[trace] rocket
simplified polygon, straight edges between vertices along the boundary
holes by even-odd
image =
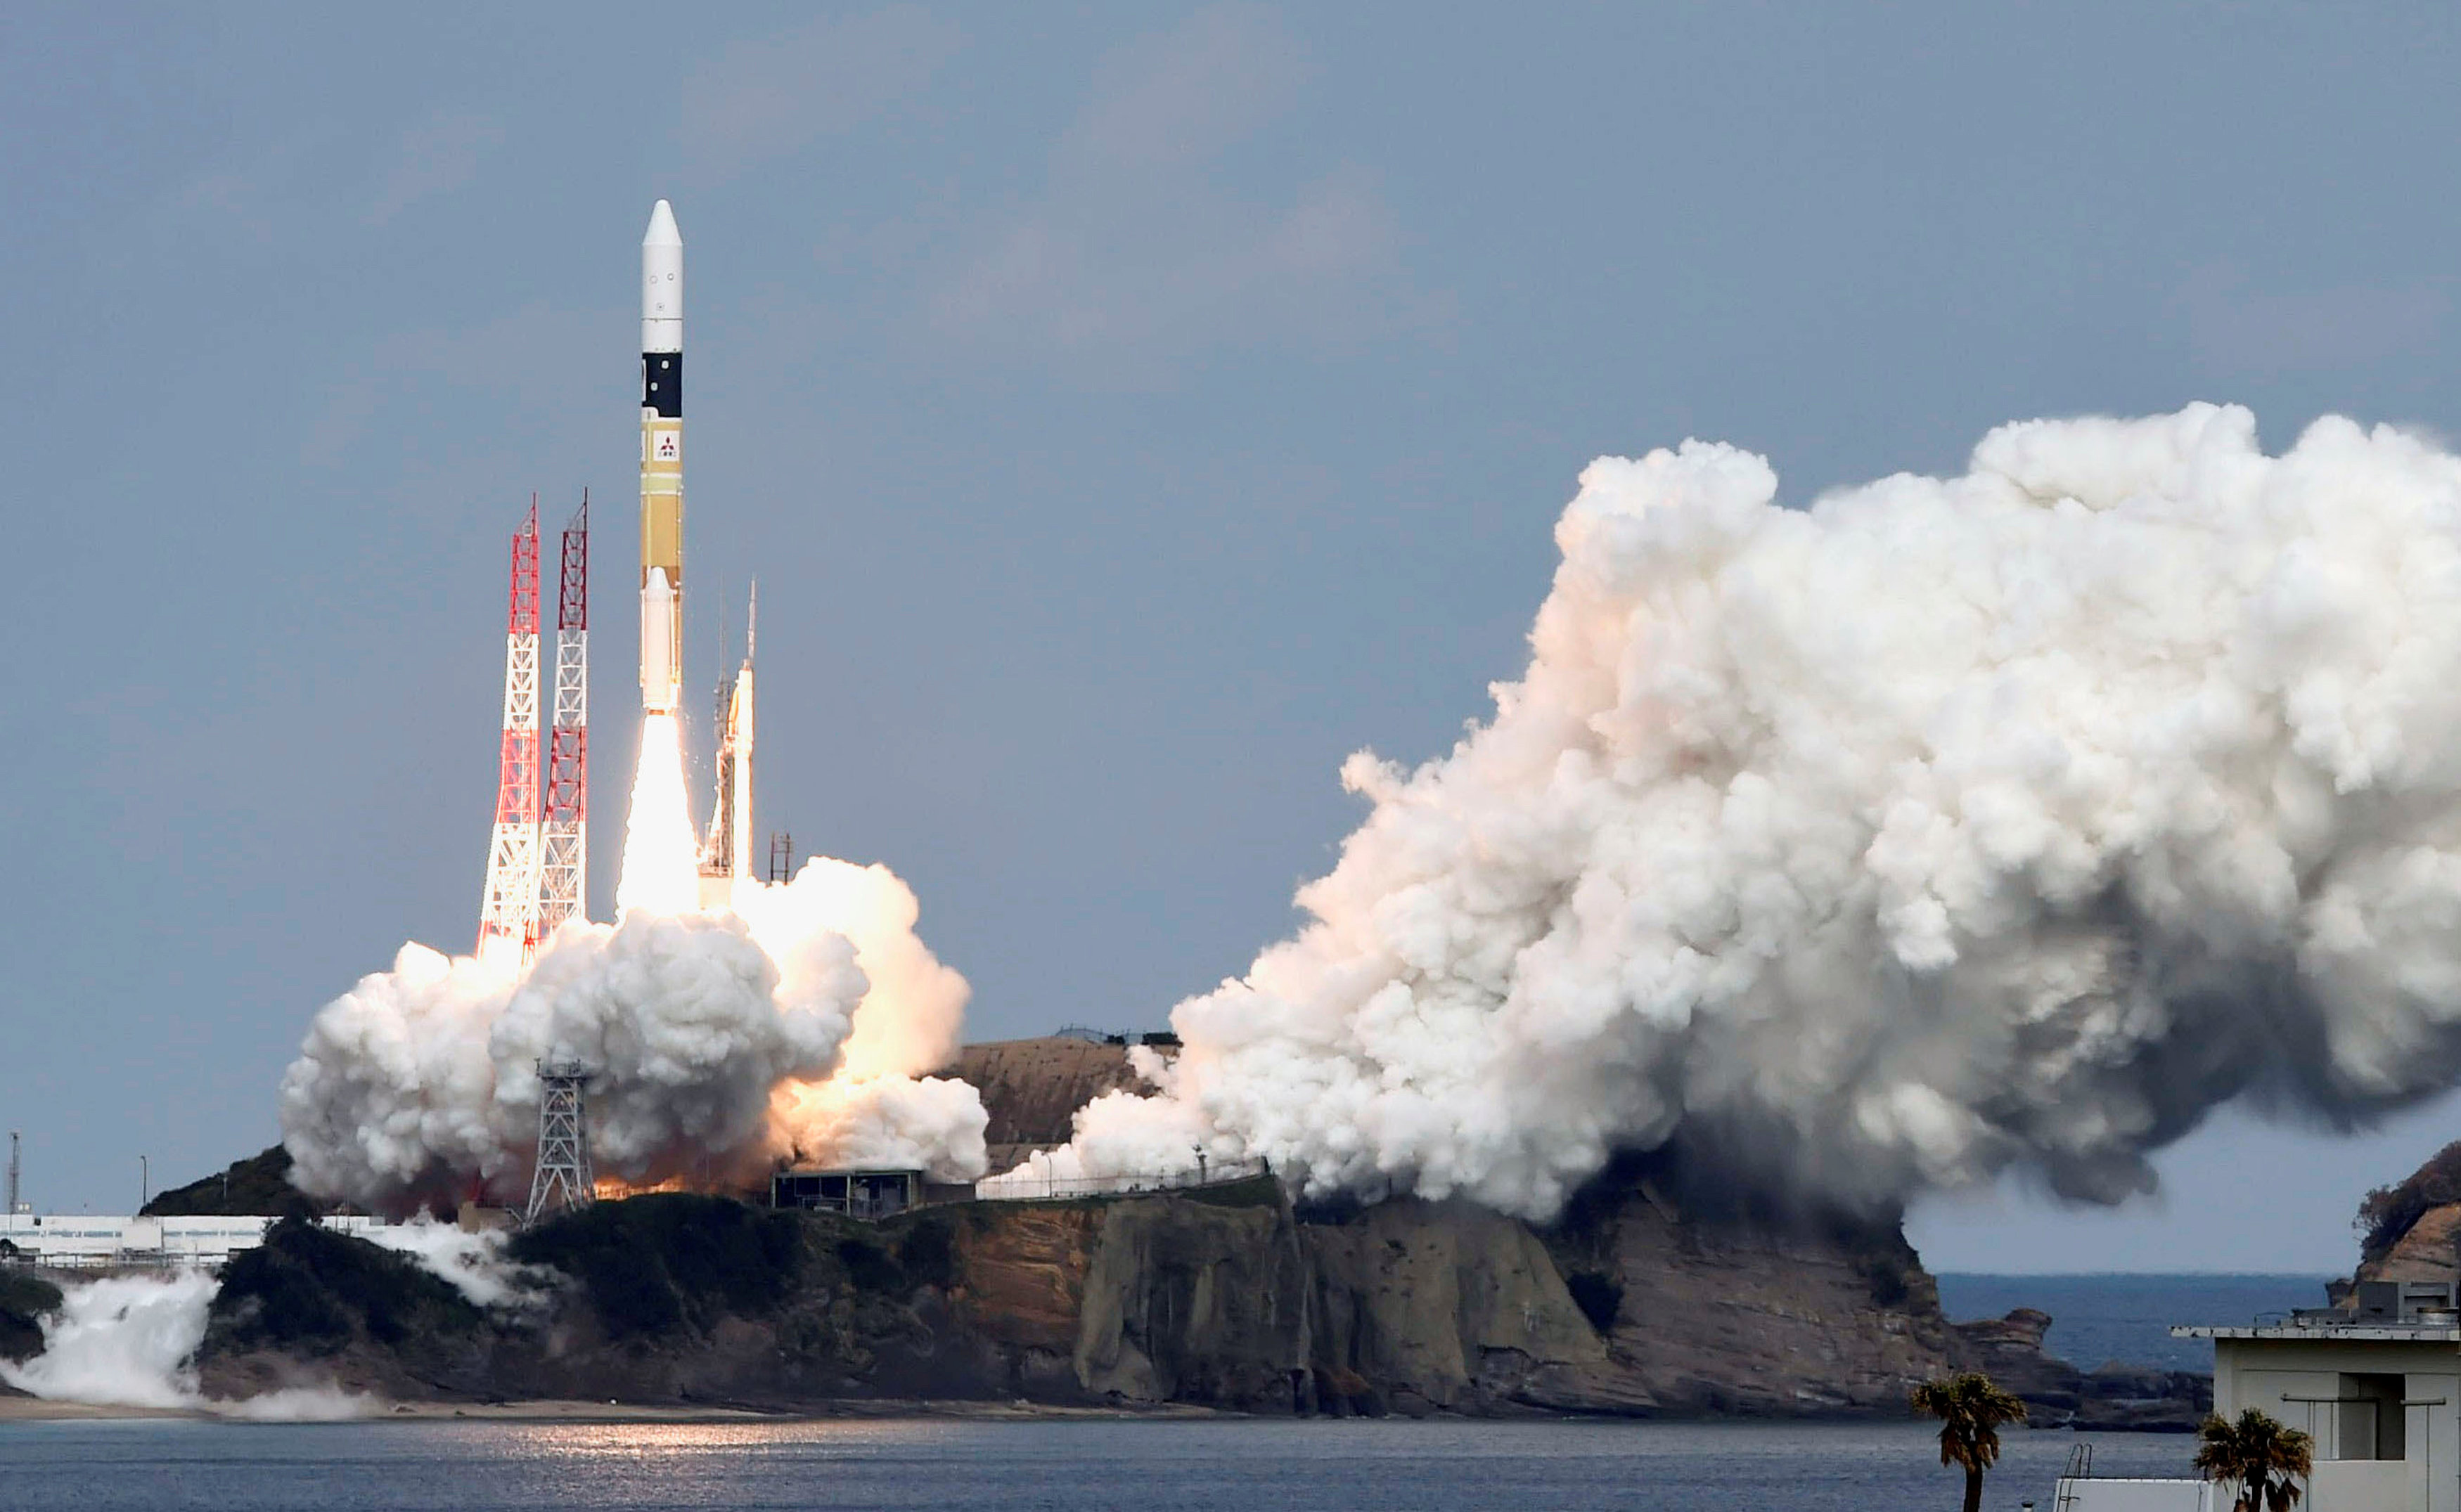
[[[640,682],[644,713],[673,714],[680,698],[682,618],[682,342],[683,246],[671,206],[664,199],[656,202],[642,244],[641,560]]]

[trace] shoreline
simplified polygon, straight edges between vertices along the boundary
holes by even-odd
[[[66,1401],[0,1394],[0,1425],[21,1422],[119,1420],[191,1420],[238,1424],[465,1420],[580,1425],[816,1422],[897,1418],[940,1418],[965,1420],[1203,1419],[1232,1416],[1198,1406],[1135,1409],[953,1400],[845,1400],[773,1409],[738,1406],[605,1402],[554,1398],[499,1402],[396,1402],[371,1398],[370,1411],[349,1416],[262,1418],[210,1405],[166,1407]]]

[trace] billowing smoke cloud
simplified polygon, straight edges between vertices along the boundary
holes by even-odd
[[[613,926],[576,922],[560,930],[530,968],[405,946],[392,970],[369,976],[319,1013],[282,1086],[283,1128],[301,1189],[395,1213],[482,1197],[515,1203],[525,1195],[537,1126],[538,1059],[576,1059],[590,1069],[589,1131],[598,1174],[639,1185],[676,1181],[708,1187],[756,1183],[778,1156],[837,1161],[890,1157],[951,1181],[981,1173],[984,1112],[969,1086],[915,1076],[945,1061],[956,1039],[969,989],[914,936],[914,895],[887,869],[814,859],[786,885],[739,884],[732,911],[664,913],[631,906]]]
[[[41,1398],[113,1406],[203,1411],[223,1416],[272,1420],[317,1420],[360,1416],[375,1409],[372,1399],[325,1386],[286,1388],[237,1400],[207,1398],[201,1391],[193,1358],[206,1331],[209,1305],[220,1283],[208,1272],[194,1270],[149,1276],[119,1276],[72,1283],[63,1288],[62,1308],[42,1320],[44,1351],[23,1363],[0,1362],[0,1381]]]
[[[552,1268],[516,1264],[504,1253],[507,1236],[501,1228],[471,1231],[423,1216],[410,1222],[371,1227],[359,1235],[376,1246],[402,1253],[423,1268],[451,1285],[477,1308],[519,1314],[546,1307],[561,1278]]]
[[[71,1282],[62,1288],[62,1306],[42,1319],[43,1350],[24,1362],[0,1361],[0,1381],[42,1398],[101,1405],[206,1412],[219,1416],[266,1420],[327,1420],[365,1416],[378,1410],[376,1399],[324,1384],[290,1386],[234,1400],[209,1397],[202,1392],[195,1357],[208,1329],[210,1305],[221,1284],[213,1272],[197,1268]],[[518,1314],[545,1305],[560,1279],[552,1270],[516,1265],[503,1254],[505,1235],[423,1221],[365,1230],[367,1240],[401,1253],[453,1286],[477,1307]]]
[[[2279,458],[2261,453],[2247,411],[2198,405],[2172,416],[2022,423],[1989,435],[1962,478],[1896,477],[1787,509],[1763,458],[1712,443],[1594,462],[1556,528],[1563,560],[1532,632],[1530,667],[1450,755],[1409,772],[1359,755],[1342,776],[1373,807],[1332,871],[1297,895],[1312,923],[1172,1019],[1185,1043],[1153,1099],[1117,1094],[1086,1109],[1055,1174],[1172,1171],[1194,1158],[1263,1157],[1312,1190],[1460,1192],[1507,1210],[1544,1216],[1615,1151],[1672,1146],[1760,1180],[1873,1207],[2028,1165],[2070,1197],[2111,1201],[2151,1185],[2145,1155],[2241,1093],[2350,1122],[2452,1084],[2461,1046],[2461,461],[2417,436],[2325,418]]]

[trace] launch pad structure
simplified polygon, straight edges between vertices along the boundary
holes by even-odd
[[[587,917],[588,492],[585,489],[556,553],[555,636],[551,681],[542,682],[542,548],[536,494],[510,543],[504,681],[497,799],[476,946],[481,959],[524,966],[563,924]],[[641,604],[639,675],[644,716],[678,716],[683,654],[683,247],[671,204],[659,200],[642,242],[640,457]],[[702,908],[726,908],[760,874],[753,822],[758,586],[752,589],[742,664],[718,682],[715,724],[715,804],[707,830],[697,841],[698,903]],[[586,1203],[591,1192],[584,1096],[588,1075],[575,1064],[541,1062],[541,1147],[527,1212],[532,1222],[551,1203]],[[792,840],[781,831],[770,837],[765,872],[772,884],[791,880]]]
[[[529,940],[532,949],[570,917],[587,917],[588,720],[588,535],[589,498],[585,486],[580,504],[561,539],[553,710],[544,784],[537,921]]]
[[[499,789],[479,926],[477,953],[485,959],[528,961],[542,942],[568,918],[586,915],[587,874],[588,490],[560,541],[552,712],[545,766],[541,763],[540,552],[536,497],[511,543]]]
[[[537,936],[539,851],[538,530],[535,494],[528,514],[511,541],[499,791],[482,905],[477,952],[484,959],[530,949]]]
[[[587,1137],[586,1092],[591,1074],[577,1061],[541,1061],[535,1064],[541,1089],[539,1142],[531,1190],[523,1219],[524,1226],[533,1225],[550,1211],[578,1209],[594,1202],[595,1183]]]

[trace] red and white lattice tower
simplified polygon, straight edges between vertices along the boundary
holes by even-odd
[[[562,539],[552,717],[546,768],[536,938],[545,939],[568,918],[587,915],[587,658],[588,490]]]
[[[535,940],[538,932],[540,863],[539,543],[535,496],[522,530],[512,538],[499,794],[479,930],[478,948],[481,957],[519,959]]]

